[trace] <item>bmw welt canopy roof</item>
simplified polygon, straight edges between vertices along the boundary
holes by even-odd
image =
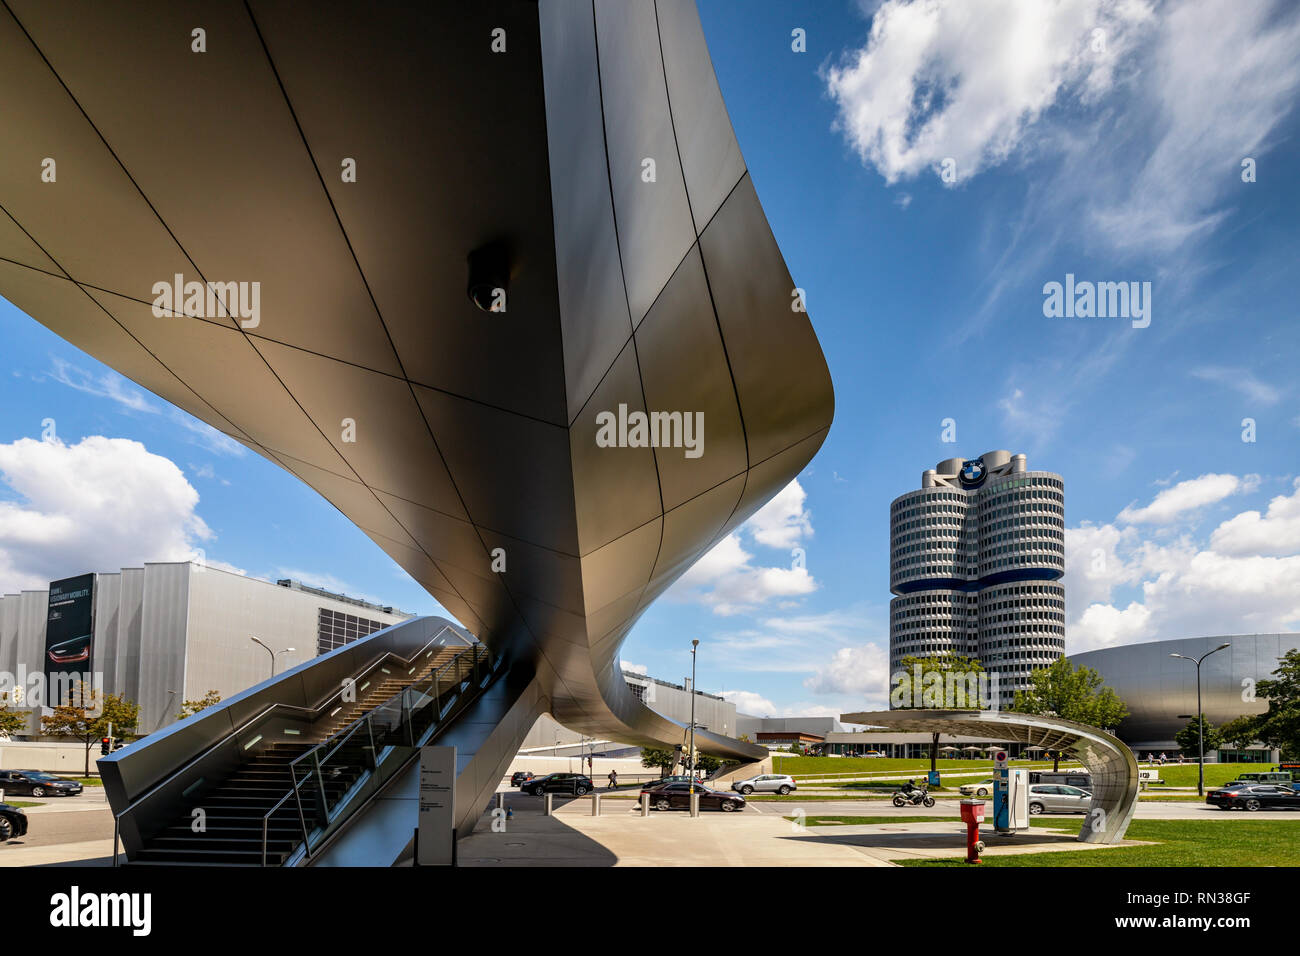
[[[1092,778],[1092,802],[1079,834],[1079,841],[1093,843],[1115,843],[1121,841],[1133,816],[1138,799],[1139,779],[1137,761],[1129,748],[1113,735],[1087,725],[1059,718],[997,711],[903,709],[888,711],[866,712],[840,715],[841,721],[894,730],[950,734],[978,737],[994,737],[1072,754],[1087,768]]]
[[[0,294],[67,340],[303,480],[337,507],[473,632],[529,673],[552,713],[569,728],[637,743],[681,742],[681,727],[643,707],[623,685],[618,647],[644,608],[700,556],[789,482],[815,454],[832,422],[833,391],[821,349],[758,201],[719,93],[696,10],[690,0],[497,0],[466,4],[139,1],[130,5],[10,0],[0,10]],[[600,414],[625,422],[654,411],[671,447],[651,447],[628,427],[615,448],[597,443]],[[702,748],[734,757],[761,757],[765,748],[698,732]],[[497,311],[480,311],[465,293],[475,252]]]

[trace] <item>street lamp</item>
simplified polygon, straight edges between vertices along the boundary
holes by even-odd
[[[294,652],[296,648],[290,647],[278,652],[274,651],[265,643],[253,635],[250,639],[267,651],[271,658],[271,677],[275,676],[275,666],[277,654]]]
[[[696,674],[696,657],[699,640],[695,639],[692,644],[691,709],[690,732],[690,743],[688,753],[690,781],[690,794],[694,793],[695,769],[695,749],[694,744],[695,722]]]
[[[1198,659],[1189,657],[1175,653],[1171,653],[1171,657],[1187,660],[1195,664],[1196,668],[1197,690],[1198,749],[1198,796],[1204,796],[1204,719],[1202,703],[1201,676],[1201,664],[1210,655],[1231,646],[1230,642],[1226,642],[1207,652]]]

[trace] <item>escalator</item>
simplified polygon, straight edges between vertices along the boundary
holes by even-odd
[[[99,762],[115,817],[115,844],[120,832],[131,865],[281,866],[302,864],[338,834],[399,773],[409,768],[423,746],[446,731],[498,676],[499,664],[482,644],[466,640],[447,623],[413,652],[401,650],[429,632],[431,619],[418,619],[372,635],[374,647],[353,649],[363,665],[339,682],[339,688],[306,707],[283,699],[294,695],[293,674],[275,694],[276,680],[253,690],[251,699],[237,699],[196,716],[217,727],[232,723],[232,730],[135,795],[129,794],[130,778],[149,762],[152,737]],[[316,660],[296,669],[301,684],[309,686],[333,675],[308,675],[314,665],[326,672],[340,672],[340,661]],[[155,763],[183,744],[185,721],[156,741]],[[239,714],[252,706],[255,717],[239,722]]]

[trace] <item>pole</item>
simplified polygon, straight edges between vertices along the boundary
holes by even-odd
[[[251,640],[266,650],[271,659],[271,676],[273,679],[275,672],[275,653],[271,648],[255,636],[251,636]]]
[[[1201,674],[1201,661],[1198,659],[1196,669],[1197,678],[1198,718],[1198,795],[1204,797],[1204,719],[1202,701]]]
[[[694,743],[695,721],[696,675],[696,654],[699,642],[697,639],[692,641],[692,664],[691,697],[690,745],[688,753],[690,780],[690,794],[694,796],[695,764],[695,750]]]

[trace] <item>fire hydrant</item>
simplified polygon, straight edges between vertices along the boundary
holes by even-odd
[[[984,813],[985,801],[976,799],[962,799],[960,803],[961,820],[967,825],[967,850],[966,863],[977,864],[981,862],[979,857],[985,847],[979,838],[979,825],[984,819]]]

